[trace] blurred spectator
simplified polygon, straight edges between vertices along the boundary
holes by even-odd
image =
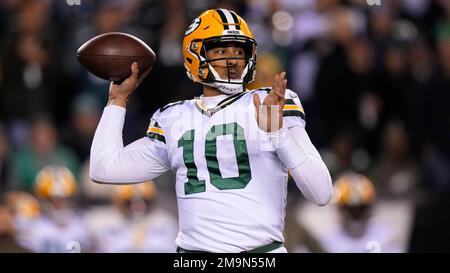
[[[412,154],[417,157],[421,151],[421,141],[420,137],[422,134],[421,130],[423,129],[421,125],[423,114],[421,110],[423,107],[422,94],[424,91],[425,87],[430,80],[435,71],[435,56],[429,43],[423,37],[419,36],[411,45],[408,57],[408,66],[410,70],[411,78],[411,86],[406,98],[408,106],[407,111],[407,120],[405,120],[409,134]]]
[[[360,146],[358,136],[351,128],[343,128],[333,137],[331,145],[329,148],[324,148],[321,152],[323,159],[329,170],[332,177],[336,177],[350,170],[357,170],[364,173],[370,167],[371,159],[365,150]]]
[[[371,75],[370,49],[367,43],[362,39],[356,40],[354,39],[364,31],[364,27],[360,17],[361,15],[356,11],[344,8],[339,8],[332,13],[331,18],[331,36],[328,53],[323,58],[320,63],[315,85],[316,88],[314,102],[317,108],[317,122],[326,124],[327,125],[317,130],[322,139],[330,139],[336,133],[338,129],[350,125],[354,126],[358,124],[358,100],[363,92],[370,91]]]
[[[382,6],[381,8],[375,9],[371,9],[368,17],[369,25],[369,31],[373,45],[374,49],[374,57],[375,66],[376,70],[383,70],[383,57],[382,57],[385,53],[385,47],[387,42],[391,37],[391,30],[393,27],[393,12],[386,6]]]
[[[50,14],[49,1],[43,0],[29,1],[20,1],[18,12],[12,16],[14,22],[11,26],[10,33],[7,34],[7,39],[3,40],[1,46],[3,48],[1,60],[2,66],[0,88],[2,95],[0,109],[2,116],[12,121],[19,119],[23,119],[36,112],[45,110],[51,112],[55,111],[58,94],[52,92],[59,89],[58,64],[59,59],[58,48],[54,48],[56,44],[51,25],[49,21]]]
[[[14,185],[12,187],[32,192],[35,179],[39,170],[45,166],[51,164],[64,164],[78,176],[79,163],[72,151],[58,143],[58,132],[51,120],[47,117],[41,114],[40,116],[36,116],[31,125],[30,138],[29,146],[21,148],[14,157],[13,162],[13,172],[12,177]]]
[[[8,180],[10,176],[11,161],[10,158],[11,153],[8,139],[7,138],[6,133],[4,129],[0,123],[0,195],[8,189],[10,185],[8,184]]]
[[[389,196],[404,197],[418,189],[420,179],[420,174],[418,166],[411,156],[409,138],[404,126],[399,121],[391,121],[386,127],[384,131],[383,148],[380,156],[375,163],[373,168],[372,175],[375,186],[380,195],[385,197]]]
[[[73,102],[71,114],[71,126],[67,130],[63,132],[64,143],[76,153],[79,162],[83,162],[88,158],[93,137],[101,115],[101,104],[94,95],[86,93],[77,96]]]
[[[179,66],[183,61],[182,51],[181,51],[179,46],[182,42],[183,36],[187,23],[183,2],[181,1],[171,0],[167,2],[167,10],[169,11],[168,16],[165,23],[161,29],[160,42],[159,48],[160,56],[160,60],[163,66]]]
[[[415,95],[411,93],[411,80],[410,76],[407,72],[407,48],[401,41],[391,40],[386,45],[383,57],[384,62],[383,63],[385,69],[379,74],[378,83],[378,90],[380,90],[380,95],[382,99],[384,116],[385,120],[389,120],[394,118],[398,118],[405,121],[407,117],[407,107],[409,107],[406,97]]]
[[[80,66],[75,57],[75,53],[78,48],[87,41],[97,35],[104,33],[118,31],[125,32],[129,32],[124,29],[124,25],[126,20],[124,10],[122,7],[122,1],[118,0],[103,0],[98,2],[93,14],[89,21],[84,22],[84,24],[78,28],[71,38],[65,58],[66,69],[76,79],[80,89],[97,97],[97,99],[103,104],[107,104],[103,95],[109,86],[109,82],[103,80],[91,74]]]
[[[447,21],[440,24],[437,29],[437,41],[439,65],[437,69],[427,84],[426,84],[422,93],[421,106],[419,111],[421,118],[420,125],[422,129],[423,152],[425,172],[425,179],[426,185],[432,189],[439,190],[450,190],[450,184],[450,109],[448,105],[450,97],[450,22]]]

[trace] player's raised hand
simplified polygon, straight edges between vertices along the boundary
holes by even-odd
[[[109,98],[110,102],[114,100],[114,104],[123,105],[127,102],[129,97],[135,90],[146,76],[148,75],[149,71],[148,71],[139,78],[138,79],[139,71],[139,66],[137,62],[133,62],[131,66],[131,74],[129,77],[119,84],[120,83],[111,82],[109,90]]]
[[[282,126],[282,113],[285,102],[285,94],[287,83],[286,74],[287,73],[283,72],[276,75],[272,87],[272,89],[266,97],[261,106],[259,95],[254,93],[253,99],[256,110],[256,115],[258,126],[263,130],[267,132],[271,132],[279,130]]]

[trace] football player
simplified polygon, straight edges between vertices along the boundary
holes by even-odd
[[[378,219],[372,215],[374,211],[376,193],[372,182],[367,176],[352,172],[348,172],[341,175],[334,184],[334,192],[333,203],[335,203],[339,217],[339,224],[335,226],[330,224],[330,230],[320,238],[320,242],[327,252],[366,253],[395,252],[402,252],[401,240],[399,235],[391,222],[384,221],[378,215]]]
[[[98,243],[97,251],[102,252],[175,252],[175,246],[174,241],[178,231],[178,224],[171,214],[161,208],[155,203],[156,193],[156,189],[153,181],[146,182],[134,185],[125,185],[117,186],[113,196],[113,201],[117,210],[115,214],[117,219],[114,223],[104,224],[95,230],[96,236]]]
[[[83,217],[74,209],[73,200],[77,191],[77,185],[76,180],[72,172],[67,168],[63,166],[53,165],[49,165],[40,170],[36,178],[34,189],[36,195],[41,203],[42,212],[40,216],[27,226],[27,231],[21,241],[24,247],[34,252],[47,252],[55,253],[70,252],[74,253],[81,252],[87,252],[91,250],[90,240]]]
[[[257,44],[246,22],[234,12],[226,9],[206,10],[187,28],[183,42],[184,62],[188,76],[193,81],[203,85],[203,95],[198,98],[171,103],[156,111],[150,121],[146,136],[125,147],[122,140],[122,132],[128,99],[142,79],[137,77],[139,71],[137,63],[132,63],[132,75],[119,85],[111,83],[109,93],[109,102],[105,108],[91,147],[90,173],[92,180],[101,183],[137,183],[154,178],[169,170],[175,171],[179,218],[179,231],[176,242],[178,252],[204,251],[209,252],[287,252],[283,245],[283,239],[288,170],[305,197],[319,205],[327,205],[332,195],[332,187],[330,175],[319,154],[311,142],[305,129],[305,114],[296,92],[287,89],[286,72],[276,76],[272,87],[244,91],[244,85],[253,81],[255,77]]]

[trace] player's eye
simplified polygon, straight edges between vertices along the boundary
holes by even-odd
[[[214,52],[217,54],[223,55],[225,52],[226,51],[222,49],[218,49]]]
[[[240,56],[244,55],[244,51],[241,49],[237,49],[235,52],[235,54]]]

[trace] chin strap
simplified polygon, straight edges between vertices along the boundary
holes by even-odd
[[[248,66],[243,70],[242,77],[243,78],[234,80],[232,79],[228,81],[230,82],[222,82],[204,83],[202,84],[212,87],[216,88],[221,92],[230,95],[232,95],[243,91],[243,84],[245,75],[247,74]],[[208,63],[208,67],[210,71],[214,76],[215,79],[219,79],[222,80],[216,70],[209,64]]]
[[[221,92],[230,95],[236,94],[242,92],[244,89],[242,84],[223,83],[203,83],[208,86],[216,88]]]

